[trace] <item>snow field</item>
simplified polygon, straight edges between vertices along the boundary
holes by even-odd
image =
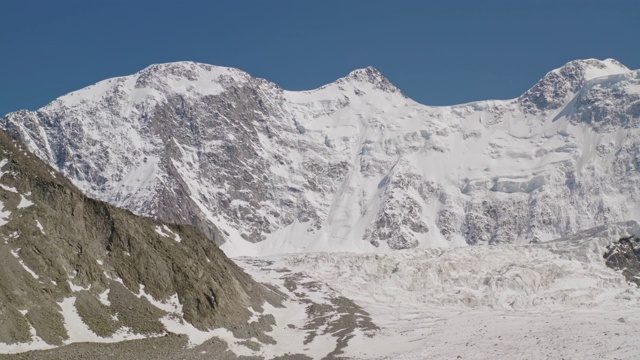
[[[584,358],[633,359],[637,354],[632,335],[640,329],[640,290],[626,282],[621,274],[605,266],[602,254],[610,241],[601,230],[590,238],[564,240],[541,244],[463,247],[450,249],[428,249],[395,252],[386,254],[318,253],[273,256],[266,259],[330,286],[339,293],[352,299],[370,313],[373,321],[382,329],[372,338],[360,334],[350,341],[344,355],[359,359],[404,359],[409,360],[431,358],[495,359]],[[259,277],[262,282],[277,274],[270,272]],[[609,231],[608,236],[619,236],[617,231]]]

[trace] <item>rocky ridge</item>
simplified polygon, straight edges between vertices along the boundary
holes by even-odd
[[[263,304],[268,300],[276,306],[283,300],[281,296],[256,282],[225,256],[209,238],[189,225],[164,224],[85,196],[69,181],[28,151],[25,147],[4,131],[0,131],[0,317],[0,352],[54,347],[81,341],[111,342],[162,336],[178,332],[183,327],[203,331],[225,327],[237,338],[253,338],[266,343],[274,340],[264,333],[273,325],[273,316],[257,315],[258,321],[249,321],[263,310]]]

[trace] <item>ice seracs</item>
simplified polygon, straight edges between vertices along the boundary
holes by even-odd
[[[470,244],[525,243],[545,241],[606,223],[635,219],[640,215],[639,178],[636,159],[640,138],[638,129],[640,84],[637,71],[631,71],[615,60],[576,60],[550,72],[522,96],[511,100],[493,100],[443,107],[426,106],[409,99],[374,68],[359,69],[332,83],[311,91],[287,91],[263,79],[254,78],[240,70],[190,62],[153,65],[133,75],[107,80],[63,97],[35,112],[23,111],[4,116],[0,124],[25,143],[41,158],[53,165],[91,195],[139,213],[171,222],[193,224],[211,237],[224,240],[223,249],[232,256],[307,251],[384,251],[389,249]]]

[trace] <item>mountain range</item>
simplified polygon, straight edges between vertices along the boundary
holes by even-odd
[[[196,226],[231,256],[317,251],[371,252],[422,247],[512,243],[522,244],[546,241],[605,224],[635,219],[640,215],[640,131],[640,74],[613,60],[575,60],[547,73],[537,84],[516,99],[483,101],[451,106],[430,107],[411,100],[373,67],[356,70],[330,84],[310,91],[290,91],[236,69],[191,62],[181,62],[153,65],[133,75],[109,79],[60,97],[39,110],[13,112],[0,119],[0,125],[38,156],[92,197],[158,220]]]

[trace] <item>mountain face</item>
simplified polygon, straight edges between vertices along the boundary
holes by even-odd
[[[240,70],[189,62],[153,65],[131,76],[109,79],[64,96],[36,111],[20,111],[1,118],[2,127],[24,142],[30,150],[92,196],[140,214],[162,220],[193,225],[219,243],[228,254],[242,255],[321,250],[371,251],[466,244],[528,243],[549,240],[602,224],[633,219],[640,215],[640,132],[640,72],[631,71],[615,60],[576,60],[548,73],[528,91],[514,100],[484,101],[445,107],[424,106],[410,99],[373,68],[361,69],[316,90],[289,92],[266,80],[254,78]]]
[[[5,352],[53,347],[80,341],[110,342],[166,335],[178,332],[183,327],[205,331],[212,328],[230,328],[237,338],[257,337],[265,341],[265,335],[259,335],[262,326],[269,323],[269,317],[250,324],[249,319],[262,309],[265,299],[277,300],[278,296],[259,285],[231,261],[205,235],[188,225],[163,224],[84,196],[71,182],[45,164],[4,131],[0,131],[0,281],[0,348]]]

